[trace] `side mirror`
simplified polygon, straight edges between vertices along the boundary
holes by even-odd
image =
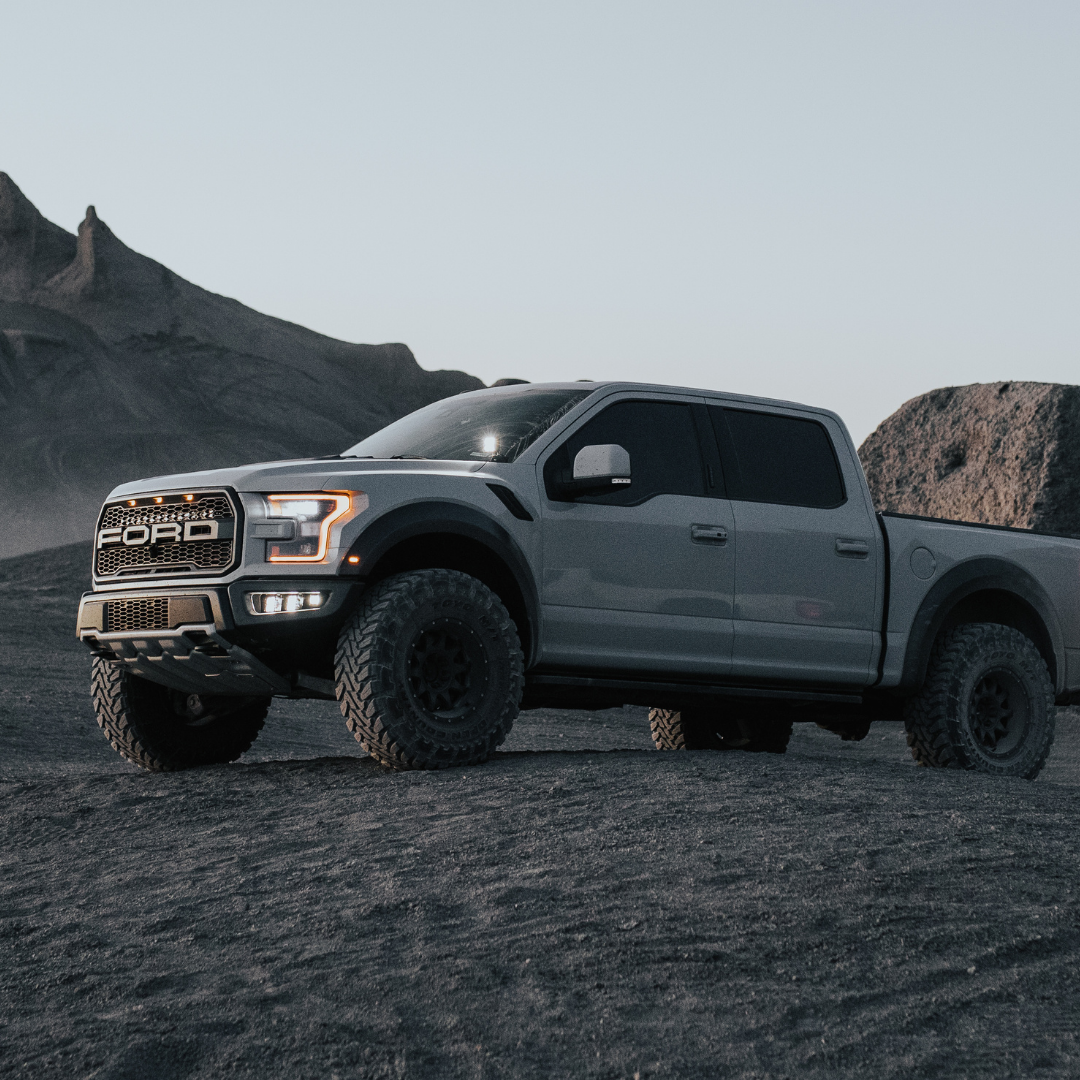
[[[598,444],[583,447],[574,458],[571,483],[567,487],[573,493],[597,493],[608,490],[617,485],[629,485],[631,481],[631,463],[629,453],[619,444]]]

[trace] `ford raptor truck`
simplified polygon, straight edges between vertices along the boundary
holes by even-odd
[[[1080,700],[1080,539],[875,511],[854,446],[840,418],[820,408],[722,393],[635,383],[507,385],[462,394],[419,409],[335,456],[174,475],[121,485],[104,502],[94,539],[93,590],[81,598],[76,633],[92,652],[92,694],[99,725],[122,756],[148,770],[170,770],[234,760],[252,746],[274,697],[337,699],[348,727],[367,752],[392,769],[437,768],[483,762],[504,741],[520,708],[646,705],[658,748],[784,751],[794,721],[814,721],[846,738],[862,738],[875,718],[902,720],[918,763],[1030,778],[1040,770],[1052,744],[1056,705]]]

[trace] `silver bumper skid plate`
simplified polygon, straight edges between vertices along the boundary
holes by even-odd
[[[216,632],[213,623],[169,631],[129,631],[105,634],[94,633],[94,651],[98,655],[123,662],[132,673],[171,688],[190,693],[255,696],[288,694],[291,689],[290,683],[245,650],[227,641]]]

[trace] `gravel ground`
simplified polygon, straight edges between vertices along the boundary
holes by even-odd
[[[433,774],[388,774],[362,755],[331,702],[275,702],[263,735],[239,764],[155,777],[124,764],[97,730],[87,698],[88,658],[72,638],[74,603],[90,556],[79,547],[0,563],[0,1073],[11,1076],[170,1080],[191,1077],[849,1077],[1070,1077],[1080,1074],[1080,911],[1077,906],[1080,799],[1080,718],[1063,710],[1051,763],[1034,784],[914,768],[897,725],[877,724],[863,743],[847,744],[813,726],[798,725],[787,756],[653,752],[643,709],[524,713],[497,758],[480,768]]]

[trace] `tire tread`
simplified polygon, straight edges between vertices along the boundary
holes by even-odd
[[[271,702],[271,698],[256,698],[231,719],[225,729],[206,728],[202,746],[197,753],[185,752],[175,746],[169,747],[166,739],[154,739],[155,718],[136,702],[132,693],[132,676],[121,663],[94,657],[91,670],[91,695],[98,724],[114,749],[127,760],[145,770],[153,772],[177,771],[199,765],[224,763],[235,760],[250,748],[264,724]]]
[[[1042,675],[1043,688],[1050,717],[1049,734],[1036,759],[1021,775],[1032,779],[1042,768],[1052,747],[1054,735],[1054,699],[1053,686],[1045,662],[1030,639],[1014,628],[994,623],[971,623],[952,628],[939,635],[932,651],[923,685],[919,693],[904,703],[904,720],[908,744],[915,762],[924,767],[975,770],[981,765],[966,755],[958,728],[959,710],[963,707],[956,694],[956,685],[961,672],[976,656],[987,651],[1001,651],[1008,655],[1022,653]],[[996,769],[983,765],[981,771],[1012,775],[1007,768]]]
[[[379,763],[396,770],[426,769],[475,764],[487,760],[508,735],[516,717],[524,683],[524,659],[516,627],[500,599],[478,580],[457,570],[431,569],[403,573],[384,580],[370,589],[340,635],[335,660],[337,698],[348,728],[355,738]],[[393,679],[392,650],[403,619],[398,613],[415,604],[435,599],[449,591],[458,591],[496,616],[499,637],[506,643],[510,662],[510,693],[498,724],[482,739],[465,748],[427,742],[411,746],[395,740],[385,716],[385,691]]]
[[[772,716],[760,717],[756,721],[737,717],[722,717],[717,721],[716,711],[653,709],[649,712],[650,730],[654,744],[658,750],[728,750],[739,749],[749,752],[764,752],[780,754],[785,752],[791,735],[792,723],[790,719]]]

